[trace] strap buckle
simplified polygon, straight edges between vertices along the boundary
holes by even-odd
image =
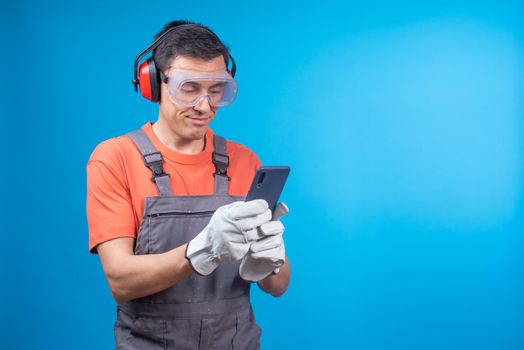
[[[170,177],[170,174],[166,173],[162,171],[162,173],[160,174],[156,174],[156,173],[151,177],[151,181],[155,183],[156,183],[156,179],[162,177],[166,176],[169,177]]]
[[[227,175],[227,172],[222,173],[220,172],[216,172],[212,174],[214,178],[215,177],[218,176],[222,176],[226,177],[230,182],[231,179],[232,178]]]
[[[214,164],[218,167],[223,168],[227,168],[229,165],[229,156],[213,151],[212,154],[212,160]]]
[[[156,179],[163,176],[168,176],[169,178],[169,174],[165,173],[163,167],[163,158],[160,152],[159,153],[158,151],[147,154],[146,153],[143,157],[146,164],[151,170],[153,174],[151,178],[152,182],[156,183]]]
[[[218,175],[227,177],[229,181],[231,179],[230,178],[227,174],[227,169],[229,165],[229,156],[224,154],[213,151],[212,154],[212,160],[215,166],[216,170],[213,176],[217,176]]]

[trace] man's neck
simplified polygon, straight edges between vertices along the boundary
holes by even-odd
[[[166,123],[160,119],[152,125],[153,131],[159,140],[167,147],[180,153],[185,154],[195,154],[199,153],[203,151],[205,147],[205,136],[201,139],[193,140],[184,138],[169,127]]]

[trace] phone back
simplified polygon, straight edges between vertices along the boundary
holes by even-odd
[[[267,201],[269,205],[269,209],[272,211],[274,210],[284,186],[290,171],[289,166],[264,166],[266,167],[261,167],[257,170],[249,191],[246,197],[246,201],[257,199],[263,199]]]

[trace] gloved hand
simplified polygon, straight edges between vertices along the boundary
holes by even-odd
[[[285,247],[282,235],[285,229],[283,224],[278,220],[289,211],[284,202],[277,204],[273,216],[273,221],[264,224],[259,227],[258,231],[260,238],[251,244],[249,251],[246,256],[242,259],[239,270],[239,274],[244,280],[256,282],[266,277],[272,273],[277,273],[285,261]]]
[[[247,202],[239,201],[221,207],[216,210],[207,226],[192,240],[188,244],[186,252],[186,256],[190,262],[194,270],[201,275],[208,275],[215,270],[222,261],[238,260],[245,256],[249,249],[251,242],[258,238],[255,228],[267,223],[271,220],[271,213],[265,200],[254,200]]]

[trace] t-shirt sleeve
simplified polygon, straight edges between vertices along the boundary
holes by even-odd
[[[115,150],[110,148],[107,141],[98,146],[93,153],[86,167],[87,175],[87,190],[86,207],[89,235],[89,252],[96,254],[96,246],[111,239],[122,237],[136,237],[136,226],[133,206],[131,200],[129,188],[126,180],[124,168],[119,164],[118,157]]]

